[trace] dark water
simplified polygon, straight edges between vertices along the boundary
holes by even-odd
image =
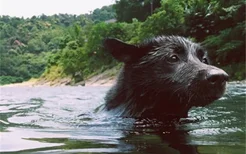
[[[206,107],[192,109],[189,114],[189,118],[195,121],[172,125],[168,125],[164,127],[156,127],[143,123],[133,126],[134,119],[126,118],[117,118],[104,112],[94,113],[96,107],[103,104],[103,96],[110,87],[1,87],[0,92],[0,153],[36,153],[34,154],[51,153],[117,153],[152,154],[150,153],[162,154],[245,154],[245,104],[246,84],[229,84],[227,94],[219,100]]]

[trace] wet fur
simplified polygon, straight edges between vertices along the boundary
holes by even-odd
[[[215,88],[211,88],[204,79],[208,71],[211,70],[222,71],[218,68],[210,65],[206,50],[198,44],[191,41],[183,37],[177,36],[161,36],[149,40],[139,45],[130,45],[115,39],[107,39],[105,42],[106,49],[118,60],[125,63],[119,74],[117,82],[108,92],[105,98],[106,104],[105,109],[109,111],[113,112],[117,115],[127,117],[136,117],[175,118],[186,117],[190,108],[194,106],[204,106],[219,98],[224,93],[225,87],[223,86],[219,86]],[[180,62],[170,62],[170,55],[178,55]]]

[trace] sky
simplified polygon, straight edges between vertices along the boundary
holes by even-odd
[[[12,17],[20,17],[29,18],[35,15],[36,16],[44,14],[46,15],[50,15],[62,13],[73,14],[79,15],[80,14],[91,13],[89,12],[94,10],[94,9],[103,7],[103,6],[112,4],[116,1],[114,0],[0,0],[0,16],[3,15],[8,15]]]

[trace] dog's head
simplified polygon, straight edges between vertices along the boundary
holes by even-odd
[[[228,79],[228,75],[222,70],[214,66],[210,65],[210,63],[206,50],[198,44],[191,41],[185,38],[177,36],[160,36],[147,41],[139,45],[131,45],[116,39],[106,39],[104,43],[106,48],[113,56],[117,60],[125,63],[125,73],[128,78],[129,84],[136,87],[141,87],[147,90],[161,92],[165,93],[170,99],[175,98],[174,100],[180,100],[191,106],[204,106],[221,97],[225,90],[226,82]]]

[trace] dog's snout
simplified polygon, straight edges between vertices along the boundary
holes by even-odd
[[[222,70],[218,69],[213,69],[209,70],[206,77],[207,81],[209,81],[209,83],[214,84],[220,84],[225,82],[229,80],[229,75],[227,73]]]

